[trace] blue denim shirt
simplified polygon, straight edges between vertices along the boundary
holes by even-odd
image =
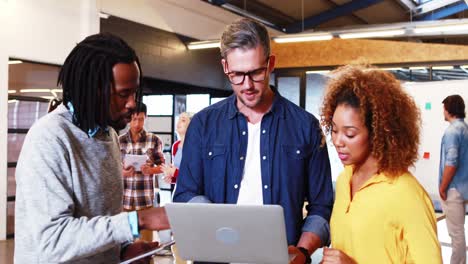
[[[322,146],[322,133],[318,120],[312,115],[285,99],[277,91],[270,111],[263,116],[261,123],[260,156],[263,198],[264,204],[280,204],[283,208],[289,245],[296,245],[303,231],[313,232],[320,237],[323,245],[329,243],[329,222],[333,201],[330,165],[326,145]],[[206,108],[194,116],[187,131],[183,151],[183,156],[173,200],[177,202],[204,202],[208,200],[215,203],[237,203],[244,168],[248,139],[247,118],[236,108],[236,96],[233,95],[224,100]],[[308,215],[304,220],[303,213],[304,200],[308,201],[307,209]]]
[[[451,188],[455,188],[463,196],[465,200],[468,200],[468,124],[462,119],[455,119],[446,130],[442,139],[440,157],[439,180],[439,185],[442,179],[444,167],[448,165],[456,167],[456,172],[447,190]]]

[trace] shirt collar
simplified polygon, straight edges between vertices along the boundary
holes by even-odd
[[[98,132],[102,130],[103,131],[107,133],[109,132],[109,128],[102,128],[99,126],[94,127],[96,128],[90,129],[89,129],[87,133],[89,137],[94,138]],[[77,121],[74,119],[76,118],[74,114],[74,107],[72,103],[68,101],[67,106],[68,109],[72,115],[73,119],[73,121]]]
[[[275,95],[273,101],[272,106],[269,112],[271,112],[281,117],[281,118],[285,118],[285,114],[286,110],[285,105],[285,100],[280,94],[274,86],[270,86]],[[228,117],[229,119],[233,119],[236,115],[240,113],[237,107],[237,98],[235,93],[228,98]]]
[[[141,129],[143,130],[140,133],[139,131],[140,139],[139,137],[139,142],[145,142],[146,140],[147,133],[146,133],[145,129]],[[128,142],[132,142],[133,144],[132,136],[131,138],[131,133],[130,129],[128,129],[127,134],[127,138]]]
[[[374,184],[382,183],[386,183],[391,184],[395,181],[395,177],[390,177],[388,176],[384,173],[379,173],[375,175],[374,175],[363,184],[358,191],[358,192],[367,187]],[[345,166],[345,170],[349,171],[345,174],[349,177],[348,178],[347,180],[350,185],[351,183],[351,178],[353,174],[353,170],[354,170],[353,166]]]

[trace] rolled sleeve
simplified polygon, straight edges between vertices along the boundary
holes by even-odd
[[[446,157],[445,166],[452,166],[457,167],[458,163],[458,158],[459,156],[457,147],[449,147],[447,148]]]
[[[189,200],[188,203],[212,203],[212,201],[207,198],[207,197],[203,195],[199,195],[197,196],[196,196]]]
[[[306,218],[302,228],[302,232],[311,232],[315,234],[321,239],[322,245],[323,246],[329,245],[330,243],[330,229],[328,221],[322,217],[317,215],[311,215]]]
[[[452,127],[449,127],[449,128],[445,134],[443,140],[444,149],[445,155],[445,166],[452,166],[457,167],[458,163],[459,155],[459,147],[461,143],[460,140],[457,130]]]

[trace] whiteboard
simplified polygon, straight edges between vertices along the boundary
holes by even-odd
[[[458,94],[462,96],[466,105],[468,102],[468,80],[456,80],[454,81],[410,82],[404,83],[403,85],[407,91],[414,99],[420,109],[422,118],[421,141],[419,151],[419,159],[411,170],[413,173],[433,199],[439,199],[438,189],[439,165],[440,153],[440,145],[443,134],[449,123],[444,120],[442,101],[448,96],[454,94]],[[429,159],[423,159],[423,153],[428,151],[430,155]]]

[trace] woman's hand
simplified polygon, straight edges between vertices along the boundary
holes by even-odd
[[[163,172],[165,175],[164,179],[167,183],[171,183],[175,173],[176,169],[176,167],[172,165],[163,165],[162,168]]]
[[[323,258],[321,264],[357,264],[357,262],[343,252],[337,249],[329,248],[324,246],[323,251]]]

